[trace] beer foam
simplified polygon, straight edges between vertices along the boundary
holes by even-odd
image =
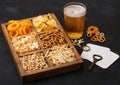
[[[84,6],[76,5],[71,5],[64,8],[64,14],[71,17],[79,17],[83,16],[86,12],[86,8],[82,7]]]

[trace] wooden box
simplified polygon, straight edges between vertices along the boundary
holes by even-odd
[[[24,70],[23,67],[22,63],[20,62],[20,58],[24,56],[35,54],[33,53],[35,52],[40,54],[42,51],[43,58],[46,54],[48,49],[52,48],[50,47],[46,48],[42,48],[41,45],[42,45],[41,42],[43,41],[41,41],[39,36],[41,36],[39,32],[38,33],[34,27],[33,25],[32,28],[32,32],[33,30],[36,34],[36,40],[37,40],[40,47],[39,48],[39,49],[32,51],[21,54],[16,52],[15,47],[14,48],[12,40],[7,29],[8,23],[5,23],[1,24],[2,28],[4,34],[9,47],[12,54],[12,57],[16,66],[18,72],[20,77],[23,81],[30,81],[43,78],[54,76],[60,74],[69,72],[74,71],[80,69],[81,69],[81,68],[83,61],[80,56],[76,49],[75,48],[66,34],[63,28],[56,17],[55,14],[52,13],[50,14],[56,22],[58,27],[57,30],[58,30],[63,34],[65,42],[65,44],[68,44],[74,54],[74,56],[76,60],[71,62],[64,63],[59,65],[54,65],[52,61],[48,58],[45,58],[45,60],[48,66],[47,68],[39,69],[33,71],[29,71],[29,72]],[[32,24],[32,19],[35,18],[35,17],[31,18],[27,18],[28,21],[29,19],[30,20]],[[17,21],[21,21],[25,20],[27,19],[21,19],[23,20],[19,20]],[[43,14],[42,16],[44,16]],[[46,33],[45,31],[44,33]],[[48,34],[47,36],[49,36]]]

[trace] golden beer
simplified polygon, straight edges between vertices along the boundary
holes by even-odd
[[[86,6],[84,4],[75,2],[73,2],[66,4],[64,7],[64,17],[65,25],[65,29],[67,33],[70,38],[78,38],[82,36],[84,29],[84,25],[86,13]]]

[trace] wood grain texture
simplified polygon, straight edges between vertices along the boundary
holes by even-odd
[[[2,30],[3,32],[9,47],[12,54],[12,57],[18,71],[19,75],[21,79],[21,80],[26,81],[32,81],[38,79],[40,79],[53,76],[58,75],[69,72],[77,70],[82,68],[83,61],[79,54],[74,46],[65,32],[63,28],[59,22],[56,16],[54,15],[56,14],[51,13],[51,14],[57,23],[58,27],[58,28],[63,34],[65,39],[69,45],[71,47],[72,47],[74,53],[76,58],[76,61],[60,65],[56,66],[50,65],[52,64],[48,63],[49,65],[49,67],[44,69],[37,70],[32,72],[28,72],[24,71],[24,68],[23,70],[22,65],[20,61],[19,60],[19,56],[22,56],[18,54],[17,54],[12,44],[11,39],[6,28],[7,27],[7,23],[5,23],[1,24],[2,28]],[[29,18],[27,19],[31,19],[30,20],[34,18],[34,17],[33,18]],[[42,51],[45,51],[43,48]],[[38,51],[39,52],[41,49],[38,50]],[[37,39],[38,41],[40,40],[38,39]],[[49,62],[49,60],[47,60],[48,62]]]

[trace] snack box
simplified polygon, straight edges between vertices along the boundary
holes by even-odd
[[[16,66],[18,72],[21,79],[21,80],[26,81],[32,81],[38,79],[40,79],[57,75],[73,71],[77,70],[82,68],[83,61],[80,56],[76,49],[72,43],[69,38],[66,34],[63,28],[56,17],[54,13],[50,13],[48,14],[42,15],[31,18],[24,19],[20,20],[12,20],[7,23],[5,23],[1,24],[3,32],[9,47],[12,54],[12,57]],[[19,27],[19,31],[18,28],[18,26]],[[25,27],[27,28],[22,28]],[[27,26],[26,24],[27,22]]]

